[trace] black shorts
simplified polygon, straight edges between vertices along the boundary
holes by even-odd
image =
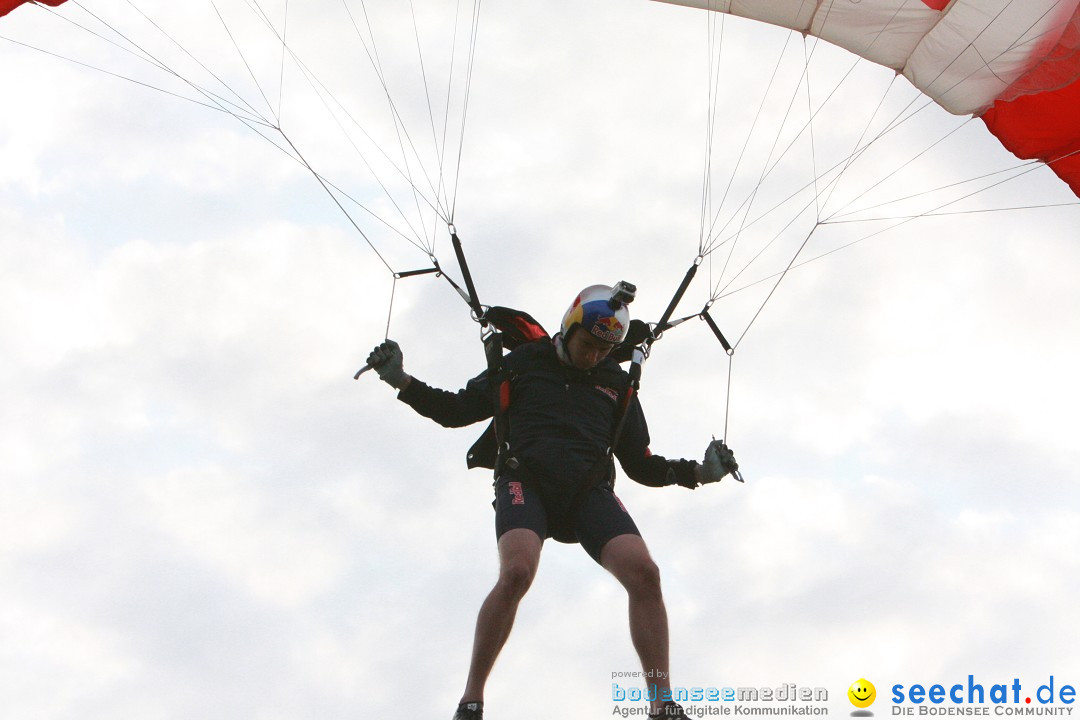
[[[497,539],[510,529],[524,528],[533,529],[541,539],[552,538],[563,543],[579,543],[598,564],[601,550],[609,540],[623,534],[641,535],[638,528],[624,506],[611,489],[606,486],[598,486],[589,491],[579,500],[547,497],[530,483],[520,481],[511,475],[503,475],[496,485],[496,533]]]

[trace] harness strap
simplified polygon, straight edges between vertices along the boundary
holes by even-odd
[[[669,327],[668,322],[682,299],[691,282],[694,278],[703,259],[703,257],[699,255],[687,272],[657,324],[657,332],[661,333]],[[656,337],[646,338],[645,343],[650,344],[656,339]]]
[[[623,434],[633,399],[640,387],[640,381],[642,370],[642,365],[648,354],[648,348],[644,343],[635,348],[631,365],[628,372],[629,376],[629,383],[620,404],[609,450],[609,458],[613,457]]]
[[[722,333],[708,311],[708,305],[706,308],[701,311],[701,316],[706,322],[723,347],[726,353],[730,356],[734,353],[733,348]]]
[[[467,300],[474,314],[474,319],[486,327],[487,323],[484,317],[484,311],[479,302],[475,286],[466,260],[461,242],[456,232],[456,228],[451,224],[450,229],[451,239],[455,254],[468,292],[468,296]]]
[[[508,428],[510,385],[510,379],[504,374],[502,333],[492,332],[483,339],[493,399],[493,417],[492,426],[494,431],[496,444],[496,457],[494,465],[495,478],[498,477],[507,458],[509,432]]]

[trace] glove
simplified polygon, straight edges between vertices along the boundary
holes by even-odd
[[[367,362],[377,373],[380,379],[395,388],[401,390],[406,386],[411,378],[403,370],[403,354],[398,343],[388,339],[374,349],[368,357]]]
[[[714,439],[707,448],[702,465],[699,467],[698,480],[703,484],[718,482],[729,473],[736,473],[739,467],[731,450],[725,445],[723,441]]]

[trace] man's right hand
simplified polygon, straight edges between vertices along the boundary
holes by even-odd
[[[403,390],[409,384],[411,377],[403,370],[403,354],[399,345],[393,341],[388,339],[375,348],[367,358],[367,362],[377,373],[381,380],[399,390]]]

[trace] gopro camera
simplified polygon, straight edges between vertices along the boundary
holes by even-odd
[[[636,286],[624,281],[620,281],[612,288],[612,292],[609,300],[609,304],[612,309],[617,309],[621,306],[631,303],[634,299],[636,295]]]

